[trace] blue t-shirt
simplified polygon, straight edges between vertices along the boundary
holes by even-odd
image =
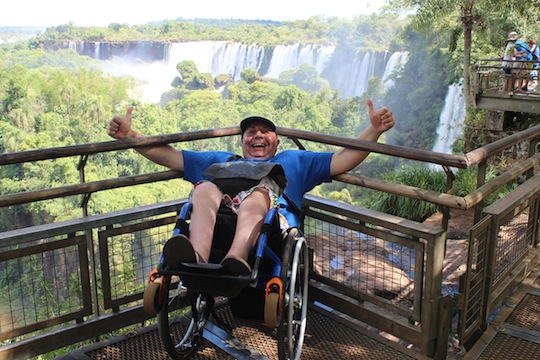
[[[539,48],[536,44],[534,47],[534,50],[532,50],[533,54],[537,55],[536,56],[536,60],[540,59],[540,53]],[[533,65],[536,69],[539,65],[539,62],[537,61],[535,61]],[[534,56],[533,59],[534,61]]]
[[[529,46],[522,40],[516,40],[515,45],[516,51],[521,52],[525,52],[525,57],[517,56],[516,55],[516,60],[525,60],[529,61],[532,60],[532,52]]]
[[[283,167],[286,176],[288,180],[288,184],[285,190],[286,195],[300,208],[302,199],[305,193],[322,183],[331,181],[330,170],[330,165],[333,153],[331,152],[315,152],[300,150],[286,150],[269,159],[243,159],[250,161],[256,161],[278,163]],[[184,165],[184,179],[194,184],[202,180],[209,180],[203,176],[204,171],[212,164],[228,161],[234,153],[219,151],[201,152],[182,150]],[[298,216],[285,207],[287,203],[281,196],[280,201],[281,207],[280,211],[287,219],[291,227],[298,226],[299,222]]]

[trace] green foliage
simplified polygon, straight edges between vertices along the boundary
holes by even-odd
[[[31,42],[32,47],[36,48],[62,41],[74,40],[107,41],[116,42],[136,39],[140,41],[184,41],[219,40],[241,42],[249,44],[256,43],[265,46],[271,46],[295,43],[328,45],[332,44],[347,43],[353,47],[378,51],[389,49],[391,43],[396,47],[395,39],[407,21],[393,14],[359,16],[352,20],[332,17],[315,16],[305,20],[298,20],[290,22],[281,22],[260,20],[214,19],[188,19],[166,20],[155,24],[137,25],[131,26],[127,24],[111,23],[107,28],[91,27],[76,27],[71,23],[48,28],[44,33],[35,38]]]
[[[195,76],[199,74],[199,71],[195,63],[191,60],[186,60],[179,63],[178,63],[176,67],[181,76],[183,82],[185,83],[189,83],[193,81],[195,77]]]
[[[369,190],[364,206],[379,211],[391,214],[412,220],[422,222],[434,213],[438,211],[437,205],[393,194],[376,192]],[[446,192],[446,176],[444,172],[430,168],[422,164],[416,164],[412,165],[405,165],[398,171],[392,170],[382,175],[383,180],[394,183],[410,186],[442,193]],[[451,194],[457,196],[463,197],[474,192],[477,188],[477,183],[478,169],[475,167],[466,169],[458,169],[455,174],[455,179],[452,185]],[[517,187],[517,183],[511,183],[504,186],[486,198],[484,205],[488,206],[503,197]],[[495,168],[489,166],[486,176],[485,182],[487,183],[495,179],[499,174]]]
[[[477,188],[478,167],[472,167],[474,168],[461,169],[456,172],[456,178],[453,184],[451,193],[454,195],[463,197],[475,191]],[[502,187],[492,194],[487,197],[484,202],[484,206],[489,206],[499,199],[503,197],[517,187],[518,183],[511,183]],[[500,173],[494,166],[489,166],[486,172],[485,182],[487,183],[495,179]]]
[[[299,69],[292,69],[282,72],[279,76],[278,84],[286,86],[287,85],[294,85],[303,90],[307,92],[317,92],[321,91],[325,89],[330,89],[330,86],[327,80],[319,76],[316,69],[313,65],[306,64],[302,64]]]
[[[388,193],[383,193],[371,191],[366,202],[366,207],[379,211],[398,216],[411,220],[420,221],[424,220],[437,211],[437,205]],[[443,172],[430,169],[424,165],[412,164],[414,165],[405,165],[399,170],[395,170],[386,174],[383,178],[386,181],[439,192],[445,192],[445,186],[446,178]]]
[[[249,68],[245,68],[247,69],[242,70],[240,74],[241,79],[247,83],[250,84],[254,83],[257,79],[259,75],[255,70]]]

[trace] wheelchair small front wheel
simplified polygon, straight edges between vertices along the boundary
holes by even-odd
[[[279,310],[280,300],[280,294],[278,293],[272,292],[267,295],[265,300],[264,315],[264,322],[267,327],[271,329],[275,329],[279,323],[279,316],[280,308]]]
[[[170,282],[166,282],[165,287],[166,294],[173,292],[172,296],[166,298],[161,309],[158,314],[158,326],[159,334],[165,349],[172,359],[183,359],[189,356],[195,349],[202,334],[203,329],[211,313],[214,304],[213,298],[202,294],[188,295],[191,299],[191,317],[185,315],[186,311],[189,306],[186,302],[186,296],[185,289],[181,289],[181,281],[178,285],[178,289],[170,289]]]
[[[143,308],[145,312],[149,315],[153,315],[153,316],[157,314],[161,308],[162,303],[163,299],[160,299],[160,291],[162,284],[162,278],[160,277],[153,281],[148,283],[144,291],[143,296]]]
[[[307,322],[308,291],[309,279],[309,255],[307,245],[304,238],[298,236],[297,229],[293,229],[285,241],[285,250],[283,256],[282,273],[281,277],[284,285],[285,291],[281,320],[278,327],[278,354],[280,360],[291,359],[299,359],[302,349]]]

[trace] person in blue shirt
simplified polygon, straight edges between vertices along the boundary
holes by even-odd
[[[516,91],[527,91],[527,86],[529,74],[528,70],[530,64],[524,61],[531,61],[533,57],[532,56],[532,52],[528,45],[522,40],[518,39],[515,43],[515,58],[516,62],[514,67],[516,68],[517,76],[517,82]]]
[[[540,64],[539,60],[540,58],[540,52],[537,43],[534,39],[530,38],[527,41],[527,43],[532,52],[534,61],[533,64],[530,74],[529,90],[535,90],[537,87],[538,72],[538,68]]]
[[[212,245],[213,231],[218,210],[223,201],[237,214],[237,224],[231,247],[221,263],[226,270],[233,274],[244,274],[252,271],[247,261],[249,254],[257,240],[260,229],[268,210],[274,206],[280,206],[280,213],[284,215],[291,226],[298,226],[299,218],[279,195],[279,189],[272,179],[265,178],[257,185],[236,194],[223,194],[220,188],[202,174],[211,164],[226,162],[231,158],[232,153],[221,151],[200,152],[183,150],[178,150],[168,145],[138,148],[134,149],[153,162],[184,173],[184,178],[195,185],[190,195],[190,199],[193,205],[190,224],[189,238],[183,235],[176,237],[174,243],[171,238],[164,247],[163,256],[168,264],[174,263],[173,256],[180,262],[208,262]],[[274,123],[266,118],[254,116],[244,119],[241,123],[242,156],[245,160],[278,163],[282,166],[288,181],[285,193],[299,208],[304,194],[323,182],[330,182],[333,176],[352,170],[368,156],[368,151],[344,148],[336,152],[315,152],[300,150],[290,150],[277,153],[279,140]],[[389,108],[374,109],[372,101],[366,100],[371,124],[356,138],[362,140],[377,141],[382,134],[392,128],[396,122]],[[132,107],[129,107],[125,116],[113,116],[107,127],[107,134],[116,139],[139,138],[145,136],[132,129]]]

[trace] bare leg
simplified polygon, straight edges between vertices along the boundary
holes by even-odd
[[[256,242],[266,215],[270,207],[270,200],[267,191],[262,188],[258,188],[242,201],[239,208],[235,235],[227,256],[238,256],[247,261],[250,252]]]
[[[190,240],[195,251],[201,256],[203,261],[208,262],[212,245],[213,231],[215,226],[217,213],[222,199],[222,194],[216,185],[210,182],[203,182],[194,189],[192,196],[192,201],[193,207],[191,215],[190,232]]]

